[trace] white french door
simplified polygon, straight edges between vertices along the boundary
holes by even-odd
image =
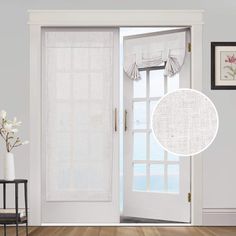
[[[42,46],[43,50],[42,101],[43,126],[42,133],[43,152],[42,163],[42,197],[41,201],[42,211],[42,223],[119,223],[119,187],[118,133],[118,121],[117,115],[118,111],[119,65],[119,32],[117,28],[45,28],[43,32],[43,41]]]
[[[162,220],[180,222],[190,222],[190,203],[188,198],[190,191],[190,157],[185,157],[175,156],[163,150],[156,141],[153,135],[151,127],[151,120],[152,112],[158,100],[166,93],[179,88],[190,88],[190,52],[186,52],[185,61],[180,73],[171,78],[164,77],[164,64],[159,66],[140,70],[141,80],[137,81],[132,81],[124,72],[124,108],[125,112],[124,151],[124,204],[123,215],[128,216]],[[149,36],[135,35],[135,39]],[[189,43],[190,36],[188,31],[186,36]],[[128,40],[133,38],[130,35]]]

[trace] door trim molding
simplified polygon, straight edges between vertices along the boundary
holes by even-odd
[[[203,20],[202,16],[203,10],[29,10],[29,19],[28,23],[32,25],[32,24],[49,26],[92,26],[186,26],[199,24],[203,24]]]
[[[30,147],[30,151],[29,200],[30,225],[41,225],[41,144],[41,63],[41,47],[42,27],[48,27],[52,26],[63,27],[106,27],[111,26],[115,27],[124,26],[185,26],[191,28],[191,40],[192,46],[191,61],[192,89],[202,90],[202,38],[203,10],[28,10],[29,16],[28,21],[30,33],[30,139],[31,143]],[[202,225],[202,156],[198,155],[192,159],[192,182],[191,186],[192,194],[191,219],[193,225]]]

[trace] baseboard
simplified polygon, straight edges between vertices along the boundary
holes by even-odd
[[[203,211],[203,225],[206,226],[236,226],[236,208],[204,208]]]

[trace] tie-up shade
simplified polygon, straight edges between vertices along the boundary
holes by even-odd
[[[179,30],[172,30],[152,33],[142,34],[131,36],[124,37],[124,70],[129,78],[133,80],[137,80],[141,79],[139,69],[160,66],[162,65],[165,66],[164,72],[164,76],[171,77],[178,73],[179,73],[184,62],[185,55],[187,46],[186,43],[186,33],[187,29],[183,29]]]

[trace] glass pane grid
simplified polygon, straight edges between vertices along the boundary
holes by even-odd
[[[133,134],[133,160],[146,160],[146,133],[139,133],[137,132]]]
[[[167,168],[168,174],[167,172],[168,178],[167,184],[168,188],[167,186],[167,191],[173,193],[178,193],[179,191],[179,164],[171,164],[167,166]]]
[[[133,118],[134,116],[133,123],[134,121],[133,125],[133,128],[136,129],[145,129],[147,127],[146,110],[146,102],[134,102],[133,105]]]
[[[178,193],[179,191],[179,163],[173,164],[168,164],[164,161],[160,164],[140,163],[136,163],[134,160],[133,165],[133,190],[136,191],[157,192],[164,193]],[[149,176],[148,174],[149,171]]]
[[[141,80],[137,81],[134,81],[133,84],[133,97],[136,98],[141,98],[146,97],[146,73],[145,71],[141,71],[140,73],[141,77]]]
[[[133,167],[133,189],[137,191],[145,191],[146,189],[146,164],[134,164]]]
[[[156,97],[163,96],[165,92],[164,89],[164,70],[162,69],[160,70],[151,70],[149,74],[150,75],[148,79],[149,79],[149,91],[150,97]]]
[[[178,77],[177,75],[174,82],[165,81],[166,79],[163,75],[163,70],[146,70],[142,72],[143,81],[139,85],[136,80],[134,86],[133,109],[134,120],[133,127],[133,190],[136,191],[155,192],[164,193],[179,193],[179,157],[171,154],[163,150],[162,148],[155,139],[151,129],[151,123],[152,113],[160,97],[170,90],[172,90],[176,87],[179,88]],[[154,88],[160,88],[157,90]]]

